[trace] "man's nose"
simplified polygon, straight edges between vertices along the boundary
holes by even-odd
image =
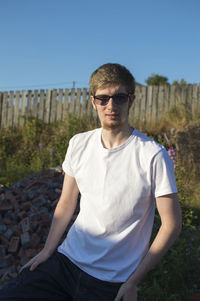
[[[108,108],[112,108],[116,106],[115,101],[114,103],[112,96],[109,100],[108,104],[107,105]]]

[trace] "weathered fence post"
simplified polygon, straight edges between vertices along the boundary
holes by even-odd
[[[57,105],[56,120],[59,121],[57,120],[62,120],[62,105],[63,93],[63,89],[59,89],[59,93]]]
[[[19,126],[22,127],[24,126],[26,117],[26,91],[24,90],[22,91],[21,106],[20,117],[19,122]]]
[[[87,98],[87,89],[85,88],[83,89],[82,98],[82,103],[81,112],[81,116],[86,115],[87,113],[87,107],[89,99],[88,101]]]
[[[44,90],[40,90],[40,99],[38,107],[38,117],[40,120],[44,120],[45,103],[44,94]]]
[[[70,113],[74,114],[75,112],[75,104],[76,106],[75,101],[75,88],[73,88],[72,87],[70,96],[69,109],[69,113]]]
[[[62,116],[62,120],[65,120],[66,117],[68,112],[69,107],[68,98],[69,94],[69,90],[67,89],[65,89],[64,101],[63,105]]]
[[[33,99],[32,115],[31,117],[37,118],[38,116],[38,90],[34,90]]]
[[[57,95],[57,91],[55,88],[51,93],[51,103],[50,118],[50,123],[55,122],[56,120],[57,103],[57,99],[56,101]]]
[[[148,124],[151,120],[152,116],[152,102],[153,88],[152,86],[148,86],[147,89],[147,95],[146,110],[146,121]]]
[[[2,117],[2,113],[3,99],[3,94],[4,93],[0,92],[0,126],[1,128]]]
[[[13,126],[14,105],[14,91],[10,91],[9,99],[8,104],[8,117],[7,124],[9,127]]]
[[[7,115],[8,99],[8,92],[4,92],[3,95],[2,110],[2,120],[1,124],[4,129],[7,125]]]
[[[81,89],[79,88],[78,87],[77,92],[75,103],[76,103],[75,110],[75,114],[79,116],[81,115],[81,104],[82,106],[81,101]]]
[[[45,123],[49,123],[50,121],[51,104],[51,90],[48,89],[46,92],[46,100],[44,106],[44,121]]]
[[[29,117],[31,117],[32,113],[32,90],[28,90],[28,95],[27,100],[28,98],[27,103],[27,112],[26,116]]]

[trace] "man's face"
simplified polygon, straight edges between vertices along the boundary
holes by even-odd
[[[129,110],[132,104],[134,99],[133,95],[128,96],[130,97],[127,96],[125,101],[118,104],[113,101],[113,98],[110,98],[107,104],[104,105],[98,104],[98,98],[96,101],[92,95],[91,97],[91,101],[93,106],[96,111],[97,109],[98,115],[103,129],[118,129],[122,128],[128,124],[128,116]],[[105,88],[101,88],[96,90],[95,96],[99,96],[106,95],[110,96],[119,95],[126,95],[128,94],[124,86],[117,85],[115,84],[111,84],[113,85],[109,85]]]

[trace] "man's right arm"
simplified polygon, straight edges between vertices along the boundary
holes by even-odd
[[[38,265],[46,260],[50,257],[57,247],[63,234],[67,227],[71,219],[76,208],[78,195],[79,191],[75,178],[65,174],[61,195],[58,203],[55,210],[52,222],[48,236],[45,244],[43,249],[25,265],[21,268],[20,272],[25,268],[30,267],[31,271],[35,269]]]

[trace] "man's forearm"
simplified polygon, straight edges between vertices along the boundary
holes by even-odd
[[[161,259],[179,235],[180,231],[180,227],[168,229],[162,225],[149,250],[142,260],[137,268],[131,275],[128,279],[121,287],[114,301],[128,300],[127,301],[137,300],[137,285],[144,277]]]
[[[176,239],[180,233],[181,227],[180,225],[176,225],[178,226],[172,229],[167,229],[167,227],[161,226],[158,233],[153,242],[149,250],[143,259],[138,267],[129,278],[127,281],[129,284],[137,286],[137,285],[151,269],[155,268],[154,267],[161,259],[169,249]]]
[[[57,206],[55,210],[53,218],[50,229],[44,248],[49,254],[52,254],[58,245],[60,240],[70,221],[72,217],[76,207],[76,202],[65,205],[64,206],[62,202],[58,202]]]

